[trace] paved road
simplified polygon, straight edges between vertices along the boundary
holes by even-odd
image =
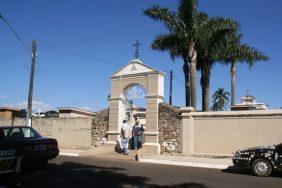
[[[47,166],[36,170],[25,172],[24,179],[24,183],[23,187],[31,187],[42,188],[46,187],[50,188],[61,187],[78,187],[82,188],[87,187],[154,187],[177,187],[200,188],[219,188],[223,187],[256,188],[265,187],[269,188],[273,187],[282,188],[282,174],[276,174],[272,177],[265,178],[255,177],[249,174],[245,171],[233,170],[224,170],[226,171],[212,169],[185,167],[162,165],[141,163],[126,160],[105,158],[68,157],[64,156],[60,156],[55,160],[51,161]]]

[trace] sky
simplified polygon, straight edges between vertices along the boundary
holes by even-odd
[[[152,51],[150,45],[156,34],[168,32],[161,23],[154,21],[143,15],[143,10],[157,4],[176,11],[179,1],[165,0],[125,0],[121,1],[113,0],[20,0],[0,0],[0,12],[18,33],[27,47],[31,49],[31,40],[36,39],[38,43],[38,56],[36,64],[35,80],[33,98],[35,111],[39,108],[43,111],[60,107],[74,107],[97,111],[108,107],[107,97],[110,92],[110,76],[127,64],[134,58],[134,49],[133,44],[137,39],[143,44],[140,48],[140,58],[145,64],[165,72],[172,70],[175,76],[173,82],[173,104],[181,107],[185,105],[184,88],[184,77],[182,69],[183,60],[179,59],[172,61],[167,52]],[[281,85],[282,79],[281,73],[282,69],[282,41],[281,37],[282,27],[282,0],[276,0],[204,0],[200,0],[198,10],[206,12],[211,16],[221,16],[231,18],[237,21],[241,24],[242,41],[262,51],[270,57],[270,62],[258,62],[250,69],[246,64],[238,64],[237,68],[236,103],[240,102],[240,97],[248,93],[255,96],[257,102],[262,102],[268,105],[268,108],[276,109],[282,107],[282,89]],[[0,106],[14,106],[25,107],[28,96],[29,75],[31,62],[30,57],[7,26],[0,19]],[[230,67],[217,64],[212,68],[211,83],[211,95],[218,87],[222,87],[230,92]],[[200,73],[197,74],[198,86],[197,108],[201,109],[201,100]],[[165,102],[168,102],[169,94],[169,74],[165,78]]]

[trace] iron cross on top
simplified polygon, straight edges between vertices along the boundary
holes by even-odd
[[[135,47],[135,55],[134,53],[135,59],[139,59],[139,46],[143,45],[137,40],[135,44],[132,45]]]

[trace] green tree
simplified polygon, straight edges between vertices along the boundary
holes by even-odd
[[[169,51],[172,58],[173,59],[178,56],[182,57],[184,62],[183,66],[183,70],[185,77],[185,86],[186,102],[186,106],[193,106],[196,110],[196,97],[197,93],[196,78],[197,53],[195,49],[196,40],[197,36],[197,25],[195,20],[197,13],[196,9],[198,1],[196,0],[180,0],[178,8],[178,12],[171,11],[167,8],[163,8],[159,6],[154,6],[144,11],[144,14],[149,17],[164,24],[168,30],[170,34],[161,34],[157,36],[152,45],[152,48],[163,51]],[[190,83],[191,85],[191,92],[190,89]],[[191,97],[191,103],[189,102]]]
[[[238,30],[229,38],[228,38],[227,42],[224,47],[221,56],[221,60],[224,64],[229,65],[230,65],[231,87],[231,106],[235,105],[236,91],[236,73],[237,75],[236,68],[236,64],[239,63],[246,63],[248,64],[250,68],[257,62],[264,61],[268,61],[269,57],[264,54],[265,53],[259,51],[258,49],[251,47],[250,47],[246,44],[241,44],[241,40],[242,36],[241,34],[238,34]]]
[[[226,105],[229,101],[229,99],[230,93],[225,91],[224,88],[218,88],[217,92],[216,90],[212,97],[213,99],[213,104],[211,108],[212,111],[222,111],[226,110]]]
[[[215,63],[220,62],[222,56],[222,52],[224,49],[226,43],[226,39],[239,27],[238,23],[230,19],[222,18],[220,17],[208,18],[208,16],[204,14],[200,17],[206,17],[202,28],[199,32],[199,36],[203,36],[198,39],[196,46],[196,50],[198,54],[197,59],[197,69],[201,71],[201,79],[200,81],[202,89],[202,111],[210,111],[210,82],[211,70]]]

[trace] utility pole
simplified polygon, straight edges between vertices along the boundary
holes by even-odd
[[[169,104],[172,105],[172,85],[173,77],[173,73],[171,69],[170,74],[170,86],[169,99]]]
[[[37,43],[36,40],[33,40],[32,43],[32,50],[31,48],[32,56],[32,61],[30,75],[29,89],[28,100],[27,118],[27,122],[30,127],[32,126],[32,107],[33,91],[34,75],[36,59],[37,52],[36,54],[36,47]]]

